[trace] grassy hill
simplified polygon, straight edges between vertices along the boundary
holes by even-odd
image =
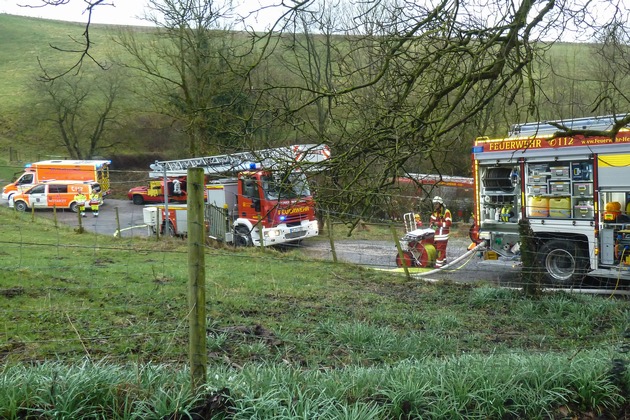
[[[64,149],[53,149],[48,139],[51,135],[60,136],[42,129],[29,117],[42,101],[32,88],[45,71],[49,76],[55,76],[73,67],[80,59],[85,28],[83,24],[0,14],[0,38],[4,41],[0,53],[0,89],[0,160],[16,160],[24,162],[55,157],[63,157]],[[120,50],[111,39],[117,33],[123,29],[150,33],[151,28],[141,27],[125,27],[93,24],[90,28],[90,53],[94,60],[107,65],[113,56],[119,55]],[[129,120],[134,121],[134,127],[119,125],[109,128],[121,131],[115,133],[114,137],[124,139],[124,145],[119,145],[118,152],[130,150],[138,145],[133,142],[139,132],[152,130],[146,120],[139,121],[148,108],[141,103],[131,90],[127,89],[120,98],[121,108],[127,110],[133,109],[139,116],[129,115]],[[83,68],[92,68],[98,72],[97,67],[88,57],[84,62]]]
[[[40,65],[59,68],[72,65],[78,58],[79,54],[67,53],[55,50],[51,46],[63,49],[76,50],[78,45],[74,40],[82,42],[82,35],[85,28],[82,24],[66,22],[0,14],[0,36],[3,41],[0,51],[0,71],[2,75],[0,79],[0,112],[4,119],[12,114],[25,105],[25,100],[29,98],[27,86],[33,82],[42,72]],[[94,25],[90,30],[91,39],[94,44],[94,57],[107,55],[111,44],[108,39],[115,27],[106,25]]]
[[[42,72],[40,63],[47,69],[66,69],[78,61],[79,55],[55,50],[51,46],[73,50],[80,46],[74,40],[82,41],[84,26],[80,24],[0,14],[0,37],[3,41],[3,46],[0,50],[0,104],[0,159],[7,153],[7,148],[14,145],[19,138],[21,147],[30,147],[32,152],[42,152],[41,147],[37,147],[38,139],[47,136],[34,127],[32,133],[24,133],[25,127],[15,128],[21,112],[35,108],[39,98],[35,97],[29,87]],[[532,68],[543,92],[538,92],[538,100],[543,119],[546,115],[581,116],[591,115],[597,86],[593,85],[593,72],[598,71],[591,66],[584,66],[579,63],[595,62],[593,45],[557,43],[551,46],[542,58]],[[110,56],[119,54],[122,50],[110,39],[121,28],[113,25],[92,25],[90,29],[91,53],[98,60],[107,61]],[[130,145],[131,149],[150,149],[163,148],[168,142],[162,141],[158,147],[152,139],[160,135],[157,130],[148,135],[144,134],[152,129],[150,121],[139,117],[116,136],[122,136],[127,144],[140,137],[143,143]],[[130,89],[121,99],[132,113],[147,103],[133,96]],[[489,128],[494,131],[483,135],[501,135],[508,131],[504,121],[499,127]],[[151,29],[145,27],[129,28],[124,29],[151,33]],[[525,102],[525,98],[521,95],[514,99]],[[505,110],[499,110],[502,118]],[[553,72],[548,65],[553,64]],[[28,137],[23,141],[20,136]],[[497,120],[505,121],[497,116]]]

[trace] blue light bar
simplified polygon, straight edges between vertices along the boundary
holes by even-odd
[[[483,151],[483,146],[474,146],[472,149],[472,153],[482,153]]]

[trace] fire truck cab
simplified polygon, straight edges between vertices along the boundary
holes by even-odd
[[[277,172],[263,170],[239,172],[238,177],[213,181],[206,185],[206,219],[208,223],[210,237],[240,246],[268,246],[294,242],[318,235],[319,231],[317,219],[315,215],[315,204],[304,174],[296,171],[286,172],[283,177]]]
[[[532,123],[513,126],[508,137],[496,139],[478,138],[473,148],[473,165],[475,181],[475,223],[478,230],[478,240],[486,242],[487,248],[506,258],[520,259],[520,245],[519,220],[528,220],[533,232],[537,264],[548,282],[556,286],[569,286],[578,283],[586,275],[608,279],[630,280],[630,175],[630,130],[624,128],[613,138],[607,136],[563,135],[558,126],[574,130],[609,131],[615,121],[613,116],[605,116],[547,123]]]

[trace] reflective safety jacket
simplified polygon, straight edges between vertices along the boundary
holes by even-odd
[[[430,224],[433,229],[435,229],[435,235],[434,239],[437,241],[441,241],[448,240],[449,236],[450,228],[452,224],[452,216],[450,210],[443,208],[441,212],[433,212],[430,217]]]

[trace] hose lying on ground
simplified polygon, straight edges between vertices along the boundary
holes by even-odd
[[[412,277],[421,277],[436,273],[447,268],[456,264],[460,261],[471,255],[473,253],[480,250],[484,249],[486,245],[484,241],[474,247],[461,256],[457,258],[451,262],[439,268],[434,269],[427,272],[419,273],[414,273]]]

